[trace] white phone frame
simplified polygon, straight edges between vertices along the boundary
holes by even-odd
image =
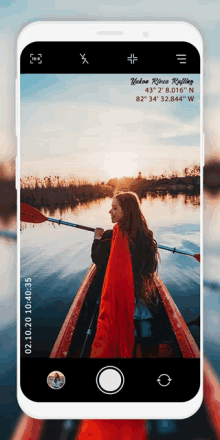
[[[22,410],[31,417],[39,419],[168,419],[183,419],[191,416],[200,408],[203,397],[203,195],[202,184],[200,191],[201,198],[200,221],[201,230],[200,235],[201,268],[200,273],[200,307],[201,319],[200,342],[200,375],[201,379],[199,391],[194,398],[186,402],[156,402],[136,403],[132,402],[118,403],[114,402],[103,403],[73,402],[69,403],[43,402],[38,403],[30,400],[24,395],[20,387],[20,224],[20,105],[20,57],[23,50],[28,44],[38,41],[121,41],[182,41],[190,43],[196,47],[200,55],[200,147],[201,183],[203,181],[204,147],[203,122],[203,42],[199,31],[193,26],[186,22],[152,21],[148,22],[140,21],[135,22],[85,21],[53,21],[40,21],[27,25],[19,35],[17,43],[16,112],[17,157],[16,166],[17,212],[17,331],[17,399]]]

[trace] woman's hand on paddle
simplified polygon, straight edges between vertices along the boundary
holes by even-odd
[[[94,238],[97,239],[101,238],[104,232],[104,229],[100,228],[96,228],[94,234]]]

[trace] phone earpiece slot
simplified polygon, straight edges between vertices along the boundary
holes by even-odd
[[[98,31],[97,34],[100,35],[123,35],[123,31]]]

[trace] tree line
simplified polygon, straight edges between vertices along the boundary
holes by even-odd
[[[168,179],[176,178],[181,177],[195,177],[200,176],[200,165],[196,164],[197,165],[192,165],[183,169],[182,173],[176,170],[173,171],[169,173],[166,171],[164,171],[161,175],[149,174],[148,177],[143,177],[141,172],[138,173],[138,175],[137,179],[140,180],[144,178],[148,180],[153,180],[157,181],[158,180],[167,178]]]

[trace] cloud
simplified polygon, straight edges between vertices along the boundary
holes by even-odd
[[[220,63],[218,58],[217,60],[213,61],[215,60],[210,61],[206,64],[205,65],[205,77],[204,90],[204,94],[208,96],[208,97],[211,95],[215,96],[220,94]]]

